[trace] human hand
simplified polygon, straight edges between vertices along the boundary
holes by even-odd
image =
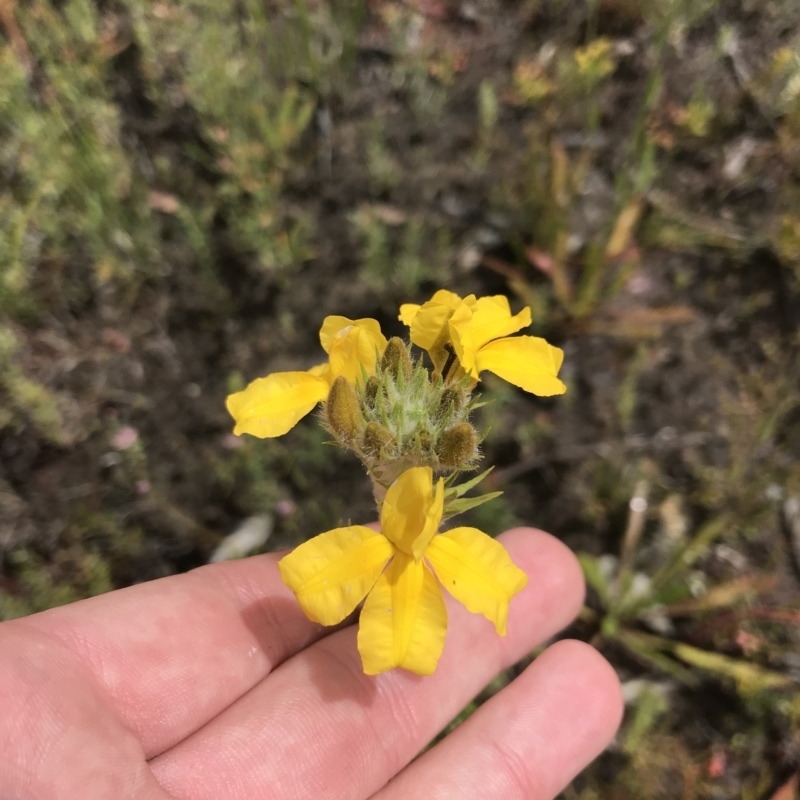
[[[244,800],[269,797],[278,800],[407,800],[414,797],[501,800],[552,798],[606,745],[618,726],[622,707],[617,677],[601,656],[589,646],[572,640],[556,643],[449,736],[414,762],[408,764],[492,677],[568,624],[580,609],[584,592],[581,572],[571,551],[547,534],[522,527],[500,537],[515,562],[529,575],[528,585],[511,602],[507,637],[498,638],[491,623],[448,599],[449,626],[444,652],[435,674],[424,678],[399,669],[370,678],[362,673],[354,624],[328,630],[306,619],[288,588],[280,582],[274,554],[207,566],[182,575],[135,586],[0,625],[0,799],[5,800]]]

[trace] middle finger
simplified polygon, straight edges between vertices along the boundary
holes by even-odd
[[[516,529],[500,537],[515,561],[529,576],[528,586],[511,602],[507,637],[499,638],[488,621],[471,615],[448,598],[449,629],[445,649],[435,675],[423,678],[399,669],[372,678],[362,673],[354,626],[335,633],[292,658],[215,719],[179,745],[150,763],[157,778],[176,798],[230,800],[268,796],[276,798],[329,798],[358,800],[375,792],[400,770],[496,674],[569,623],[579,609],[583,598],[583,580],[573,553],[551,536],[531,529]]]

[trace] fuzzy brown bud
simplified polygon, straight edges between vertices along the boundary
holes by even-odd
[[[465,466],[475,457],[478,443],[478,436],[473,426],[465,422],[453,426],[445,431],[439,439],[436,450],[441,466],[453,469]]]
[[[369,407],[374,407],[380,386],[380,380],[375,376],[370,376],[364,385],[363,390],[363,396],[365,404]]]
[[[430,454],[433,450],[433,438],[430,432],[423,430],[418,433],[417,440],[420,448],[425,455]]]
[[[464,407],[464,396],[462,391],[451,387],[443,389],[441,396],[440,405],[443,416],[457,414]]]
[[[340,376],[333,382],[325,407],[325,413],[328,424],[333,433],[343,442],[348,443],[352,441],[358,433],[360,428],[361,413],[357,396],[354,388],[346,378]]]
[[[380,458],[384,453],[384,449],[389,445],[393,438],[390,432],[376,422],[370,422],[366,426],[362,435],[362,448],[366,454],[374,458]]]
[[[402,339],[398,337],[393,337],[388,342],[381,361],[381,366],[384,371],[388,371],[393,377],[397,378],[402,374],[404,378],[408,378],[411,374],[412,368],[412,363],[406,346]]]

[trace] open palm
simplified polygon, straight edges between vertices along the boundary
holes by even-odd
[[[449,628],[444,653],[434,676],[423,678],[399,669],[372,678],[362,674],[354,624],[330,630],[308,621],[279,577],[274,554],[204,567],[187,574],[143,584],[0,625],[0,797],[4,800],[245,800],[445,798],[503,800],[552,798],[610,740],[620,720],[621,702],[617,679],[608,664],[589,646],[566,640],[553,646],[458,729],[411,764],[413,758],[491,678],[569,623],[581,606],[584,585],[575,558],[561,543],[543,532],[519,528],[500,537],[514,560],[531,578],[511,604],[507,637],[499,638],[489,622],[448,601]]]

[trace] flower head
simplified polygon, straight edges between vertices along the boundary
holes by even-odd
[[[362,526],[347,526],[318,535],[283,558],[278,564],[283,581],[293,590],[307,617],[324,625],[338,624],[366,597],[360,620],[358,643],[365,673],[376,674],[399,666],[421,674],[433,674],[443,648],[448,621],[441,586],[474,613],[480,613],[493,622],[500,636],[506,633],[509,600],[525,586],[528,577],[515,566],[501,544],[475,528],[461,527],[438,534],[444,504],[444,480],[433,483],[433,473],[430,467],[415,467],[404,472],[389,488],[381,509],[381,532]]]
[[[441,290],[422,306],[408,304],[401,307],[400,320],[410,327],[412,342],[428,350],[438,369],[446,362],[451,347],[462,370],[474,381],[478,380],[481,372],[487,370],[528,392],[543,396],[562,394],[567,390],[557,376],[563,359],[563,351],[551,345],[542,338],[530,336],[509,336],[532,323],[529,307],[512,316],[507,298],[502,295],[478,298],[472,295],[462,299],[452,293]]]
[[[447,346],[451,343],[448,323],[456,309],[463,304],[470,306],[475,303],[475,296],[471,295],[463,299],[455,293],[445,290],[438,290],[429,301],[421,305],[415,304],[402,304],[400,310],[399,319],[410,328],[410,339],[412,343],[429,352],[436,368],[442,370],[449,357]]]
[[[351,320],[340,316],[327,316],[319,333],[321,344],[328,356],[328,362],[316,366],[307,371],[283,372],[275,373],[251,382],[244,390],[230,395],[225,403],[235,422],[234,435],[247,433],[260,438],[277,437],[289,431],[320,402],[327,398],[331,387],[339,376],[353,383],[359,382],[364,374],[371,375],[387,344],[378,322],[372,319]]]

